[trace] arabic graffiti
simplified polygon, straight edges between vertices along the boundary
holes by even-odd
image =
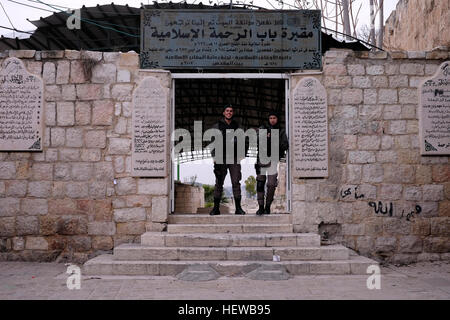
[[[395,215],[394,208],[394,203],[390,202],[384,205],[382,201],[374,201],[368,202],[368,206],[373,208],[375,214],[388,215],[386,216],[392,217]],[[358,186],[354,187],[350,187],[341,189],[340,194],[341,198],[344,199],[353,194],[356,200],[365,198],[365,194],[358,194]],[[416,204],[414,209],[406,214],[405,209],[403,209],[401,215],[397,215],[399,219],[405,218],[408,221],[414,222],[413,218],[418,215],[422,212],[421,206]]]
[[[143,28],[141,33],[142,53],[148,53],[141,56],[141,67],[150,68],[154,66],[177,68],[178,67],[196,67],[207,68],[228,66],[239,68],[314,68],[319,69],[321,65],[320,26],[320,10],[298,10],[291,12],[261,12],[237,10],[184,10],[170,11],[149,9],[144,11]]]
[[[341,196],[342,198],[346,198],[348,196],[352,194],[351,188],[347,188],[346,190],[341,190]],[[365,195],[363,194],[358,195],[357,192],[357,187],[358,189],[357,185],[354,189],[354,195],[355,199],[359,199],[364,198]]]
[[[376,214],[381,213],[382,215],[386,215],[387,213],[391,218],[394,214],[394,207],[392,202],[390,202],[388,206],[388,204],[384,205],[382,201],[378,201],[378,203],[372,201],[367,203],[369,206],[374,208],[374,211]],[[419,215],[422,211],[422,210],[421,206],[416,204],[414,210],[411,211],[405,215],[405,211],[403,208],[401,215],[398,219],[403,219],[401,218],[405,217],[406,221],[414,222],[413,217],[414,219],[415,215]]]

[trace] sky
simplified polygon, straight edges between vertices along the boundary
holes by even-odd
[[[55,11],[55,8],[79,8],[83,5],[88,6],[94,6],[98,4],[109,4],[113,1],[93,0],[80,1],[68,0],[0,0],[3,8],[0,8],[0,26],[12,27],[11,24],[18,30],[31,31],[36,28],[25,19],[37,20],[41,17],[45,17],[53,13],[45,10]],[[210,159],[204,161],[192,162],[180,165],[180,180],[183,181],[193,176],[197,176],[196,181],[201,183],[214,184],[215,178],[214,179],[212,160]],[[368,24],[370,13],[369,0],[355,0],[355,8],[362,4],[359,16],[359,25],[364,24]],[[249,175],[255,175],[254,164],[254,159],[248,158],[242,161],[242,179],[242,185]],[[278,1],[272,0],[253,0],[254,4],[259,6],[273,9],[272,5],[278,9],[282,9]],[[141,3],[147,4],[153,2],[145,0],[113,0],[116,5],[125,4],[136,7],[140,7]],[[384,0],[384,13],[385,21],[389,16],[393,9],[394,10],[398,0]],[[0,35],[8,36],[12,36],[12,31],[0,28]],[[228,174],[225,182],[225,186],[231,186],[231,182]],[[205,4],[212,3],[218,3],[218,1],[202,0]],[[199,3],[201,0],[189,0],[188,3]],[[37,8],[32,8],[24,6],[18,3],[26,4]],[[286,3],[293,3],[293,0],[285,0]],[[234,0],[234,3],[238,2],[242,3],[242,0]],[[173,0],[172,2],[180,2],[177,0]],[[252,0],[244,0],[248,3]],[[176,177],[176,170],[173,175]],[[290,8],[285,5],[284,8]],[[49,5],[41,3],[44,2]]]

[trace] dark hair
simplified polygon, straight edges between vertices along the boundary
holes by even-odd
[[[233,108],[234,109],[233,105],[230,103],[229,103],[224,106],[222,111],[224,112],[226,108]]]
[[[272,116],[272,115],[277,117],[277,119],[281,118],[279,117],[279,113],[276,111],[272,111],[270,112],[269,113],[268,117]]]

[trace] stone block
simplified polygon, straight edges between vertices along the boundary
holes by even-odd
[[[400,65],[400,72],[401,74],[412,75],[424,75],[424,64],[412,63],[404,63]]]
[[[439,216],[445,216],[450,217],[450,201],[441,201],[439,204]]]
[[[71,168],[70,164],[66,163],[55,163],[54,168],[54,179],[57,180],[66,180],[66,181],[71,179]]]
[[[138,222],[134,222],[118,223],[117,226],[117,234],[120,235],[141,235],[146,231],[145,228],[145,223],[144,221],[140,221]]]
[[[389,87],[392,88],[399,88],[408,87],[408,76],[404,75],[394,75],[389,77]]]
[[[23,197],[26,195],[27,189],[27,181],[19,180],[8,180],[3,184],[6,188],[5,196],[9,197]]]
[[[353,76],[357,76],[364,75],[365,73],[365,68],[363,64],[351,64],[347,65],[347,71],[349,75]]]
[[[43,76],[44,84],[55,84],[56,71],[55,64],[51,62],[45,62],[43,66]]]
[[[82,149],[81,152],[81,161],[96,162],[101,160],[101,150],[99,149]]]
[[[432,177],[434,182],[442,183],[445,182],[450,182],[450,167],[449,163],[444,165],[433,165],[432,168]]]
[[[72,102],[57,102],[57,125],[60,126],[73,126],[75,123],[75,112],[74,103]]]
[[[32,197],[43,198],[47,198],[50,196],[52,189],[52,184],[54,184],[50,181],[30,181],[28,185],[28,195]]]
[[[83,251],[88,251],[91,249],[92,245],[92,241],[90,236],[73,236],[68,239],[68,248],[69,248],[76,252]]]
[[[132,92],[134,85],[132,84],[116,84],[112,86],[111,97],[117,100],[118,101],[131,101]]]
[[[112,83],[116,81],[116,73],[117,69],[115,65],[113,64],[107,63],[105,64],[98,64],[93,68],[91,82],[94,83]]]
[[[119,65],[122,67],[126,67],[139,68],[139,55],[135,52],[129,52],[125,53],[121,53],[120,56],[119,61]]]
[[[111,236],[95,236],[93,237],[92,238],[92,249],[97,250],[112,250],[114,246],[114,244]]]
[[[442,185],[424,185],[422,186],[423,192],[423,200],[426,201],[439,201],[444,199],[443,190],[444,192],[444,186]]]
[[[349,162],[352,163],[360,164],[371,163],[375,162],[375,154],[374,152],[366,151],[350,151],[349,154]]]
[[[61,235],[78,235],[87,234],[88,230],[88,221],[86,217],[82,216],[62,216],[58,218],[57,227],[57,233]]]
[[[424,239],[424,244],[423,242],[424,250],[425,252],[436,253],[446,253],[450,252],[450,241],[448,241],[448,237],[428,237]]]
[[[25,238],[23,237],[16,237],[12,238],[12,249],[15,251],[20,251],[25,249]]]
[[[375,241],[375,249],[377,253],[391,253],[395,251],[396,251],[397,241],[395,237],[377,237]]]
[[[91,123],[91,106],[89,102],[87,102],[77,101],[75,107],[75,120],[77,125],[87,125]]]
[[[92,124],[95,125],[112,125],[113,122],[114,104],[111,100],[100,100],[98,101],[94,101],[92,112]]]
[[[121,69],[117,70],[117,82],[130,82],[131,80],[131,75],[129,70],[125,69]]]
[[[117,154],[126,154],[124,155],[130,154],[131,150],[131,139],[121,138],[110,138],[108,153],[112,155]]]
[[[17,216],[16,219],[16,234],[20,236],[23,235],[37,235],[39,232],[39,221],[38,217],[34,216]]]
[[[29,250],[48,250],[48,243],[44,237],[40,237],[30,236],[28,237],[26,237],[26,244],[25,248]]]
[[[160,197],[153,197],[152,200],[152,213],[151,218],[152,222],[167,222],[168,216],[168,197],[164,197],[158,196]]]
[[[399,97],[399,102],[402,104],[413,104],[418,102],[418,90],[414,88],[415,89],[405,88],[401,88],[398,93]]]
[[[436,236],[450,237],[450,218],[446,217],[442,217],[438,218],[435,218],[431,219],[431,235]]]
[[[90,163],[80,162],[82,163],[73,163],[72,165],[71,176],[73,180],[78,181],[86,181],[92,179],[93,165]]]
[[[382,65],[369,65],[371,66],[366,66],[366,71],[368,75],[380,75],[384,74],[384,66]]]
[[[68,147],[82,147],[83,145],[83,130],[80,128],[69,128],[66,130],[66,134],[65,145]]]
[[[116,192],[117,195],[124,195],[135,194],[136,192],[136,182],[135,178],[129,177],[125,178],[123,178],[117,179]]]
[[[342,234],[345,235],[364,235],[364,224],[343,224],[342,227]]]
[[[69,82],[70,72],[70,63],[71,62],[62,60],[57,62],[56,85],[57,84],[66,84]]]
[[[45,95],[46,101],[54,101],[61,100],[62,98],[61,91],[61,87],[56,85],[46,85],[45,87],[44,85],[45,91]]]
[[[401,134],[405,134],[406,132],[406,121],[404,120],[394,120],[389,122],[389,133],[392,134],[396,135]]]
[[[381,200],[397,200],[401,199],[402,193],[402,185],[398,184],[389,184],[385,185],[381,185],[381,187],[379,195]]]
[[[363,101],[363,91],[360,89],[343,89],[342,96],[342,103],[346,105],[357,104],[361,104]]]
[[[89,191],[87,186],[85,182],[72,182],[67,184],[66,185],[66,195],[71,198],[77,199],[84,198],[88,198],[89,196]]]
[[[45,124],[48,126],[55,126],[56,124],[56,103],[52,102],[46,102],[45,105]]]
[[[111,235],[109,236],[115,235],[116,231],[116,224],[113,222],[103,222],[95,221],[97,222],[92,222],[88,223],[88,234],[91,235]]]
[[[383,166],[379,164],[367,164],[369,165],[364,165],[362,169],[362,180],[363,182],[374,183],[378,183],[383,181],[383,174],[384,174],[383,170]]]
[[[378,99],[378,103],[383,104],[396,104],[398,101],[398,96],[397,89],[381,89],[379,90]]]
[[[87,131],[85,134],[85,146],[88,148],[105,148],[106,146],[106,132],[102,130],[93,130],[91,131]]]
[[[47,199],[22,199],[21,208],[22,208],[22,212],[26,214],[31,216],[36,215],[44,215],[48,214],[48,206]]]
[[[145,221],[147,216],[145,208],[125,208],[123,209],[114,209],[114,221],[119,222],[124,222],[141,221]]]
[[[0,236],[3,237],[11,237],[15,235],[16,235],[15,221],[16,217],[3,217],[3,215],[1,215],[1,210],[0,212]],[[1,203],[1,198],[0,201]]]
[[[81,55],[80,51],[74,50],[70,50],[66,49],[64,53],[64,57],[67,59],[71,60],[75,60],[80,59]]]
[[[44,51],[40,51],[41,57],[41,59],[62,59],[64,56],[64,51],[60,50],[48,50]],[[38,52],[39,54],[39,51]]]
[[[94,164],[94,175],[96,180],[104,181],[111,180],[114,178],[114,171],[113,166],[111,162],[99,162]]]
[[[99,84],[77,84],[76,86],[77,98],[80,100],[99,100],[103,98],[103,97],[104,91],[103,93],[104,88],[103,85]]]
[[[358,149],[361,150],[379,150],[381,142],[381,140],[380,136],[375,135],[372,135],[368,136],[359,136],[358,139]]]
[[[0,164],[0,179],[12,179],[16,178],[16,167],[15,162],[3,161],[1,161]]]

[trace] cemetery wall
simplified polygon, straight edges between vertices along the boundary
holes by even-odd
[[[139,71],[138,55],[134,53],[113,53],[66,51],[37,52],[30,50],[0,52],[0,63],[10,56],[21,59],[30,73],[40,76],[44,82],[45,111],[44,115],[43,152],[0,152],[0,259],[5,260],[73,261],[81,262],[126,242],[137,242],[144,231],[163,231],[167,223],[169,181],[167,176],[155,178],[141,178],[132,176],[132,98],[134,89],[148,76],[156,78],[164,89],[170,88],[170,73],[163,70]],[[450,253],[450,168],[448,155],[422,156],[420,152],[418,115],[419,85],[426,78],[432,77],[440,65],[450,57],[448,51],[374,53],[336,50],[325,53],[322,74],[314,75],[326,89],[328,115],[329,163],[327,178],[295,178],[292,182],[292,213],[295,232],[319,232],[326,243],[342,243],[364,255],[381,260],[402,263],[423,260],[449,259]],[[291,91],[302,78],[300,73],[292,76]]]

